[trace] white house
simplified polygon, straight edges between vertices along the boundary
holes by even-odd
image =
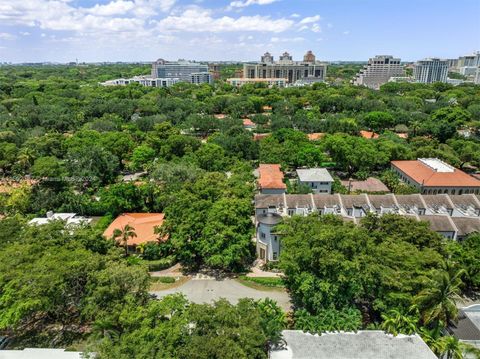
[[[332,191],[332,185],[334,181],[327,169],[323,168],[312,168],[308,169],[297,169],[298,183],[309,187],[313,193],[320,194],[330,194]]]
[[[92,222],[92,218],[90,218],[79,216],[75,213],[55,213],[51,211],[47,211],[46,217],[40,217],[34,218],[27,223],[30,225],[42,225],[47,224],[53,221],[59,221],[57,220],[65,221],[67,225],[74,225],[72,226],[78,225],[89,224]]]

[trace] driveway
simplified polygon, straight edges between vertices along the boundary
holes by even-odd
[[[268,298],[276,301],[280,307],[286,311],[290,310],[290,302],[288,294],[284,291],[262,291],[247,287],[232,279],[227,279],[219,280],[208,278],[200,278],[196,277],[176,288],[168,289],[163,291],[151,292],[159,298],[171,294],[178,293],[182,293],[191,301],[195,303],[210,303],[224,297],[232,304],[236,304],[240,298],[248,297],[256,300]]]

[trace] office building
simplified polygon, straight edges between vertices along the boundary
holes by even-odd
[[[213,76],[208,72],[201,72],[199,73],[191,73],[190,76],[190,80],[189,82],[193,84],[213,84]]]
[[[448,61],[437,58],[426,58],[428,59],[421,60],[416,63],[414,69],[413,74],[416,80],[421,83],[447,82],[448,68]]]
[[[480,84],[480,66],[476,68],[478,69],[477,70],[475,75],[474,82],[476,84]]]
[[[184,82],[192,82],[192,74],[205,73],[209,73],[209,69],[207,64],[203,64],[181,60],[174,62],[167,61],[160,59],[152,64],[151,77],[154,78],[177,78]]]
[[[358,73],[353,81],[353,84],[359,86],[365,86],[374,89],[379,89],[381,85],[387,83],[391,77],[405,77],[405,72],[402,64],[400,58],[395,58],[389,55],[378,55],[373,58],[370,58],[367,65]]]
[[[316,60],[315,56],[310,50],[304,57],[304,61],[294,61],[292,56],[287,52],[283,53],[280,57],[278,61],[274,61],[274,57],[270,53],[266,52],[261,58],[260,63],[254,64],[244,64],[243,74],[245,78],[253,79],[257,79],[261,78],[266,79],[286,79],[288,84],[293,84],[299,80],[309,79],[312,82],[323,82],[326,75],[327,64]]]

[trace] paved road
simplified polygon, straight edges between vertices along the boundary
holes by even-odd
[[[269,298],[274,300],[285,310],[290,310],[290,303],[288,293],[281,291],[261,291],[251,288],[245,286],[232,279],[217,280],[213,279],[200,279],[194,278],[179,287],[162,291],[151,292],[160,298],[167,295],[175,293],[183,293],[190,301],[197,303],[210,303],[223,297],[233,304],[236,304],[240,298],[248,297],[256,300],[260,299]]]

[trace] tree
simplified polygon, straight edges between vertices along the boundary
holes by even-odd
[[[458,297],[462,283],[461,277],[466,273],[463,269],[457,270],[449,263],[445,263],[446,270],[440,272],[434,271],[428,280],[427,287],[417,294],[414,300],[420,311],[422,319],[425,324],[433,324],[437,326],[444,326],[457,319],[458,310],[455,301]]]
[[[391,127],[394,123],[394,118],[390,113],[386,112],[377,111],[373,111],[366,114],[363,120],[367,127],[374,132],[381,132],[385,129]]]
[[[144,170],[151,165],[154,159],[155,159],[156,153],[154,149],[147,145],[140,145],[133,150],[131,161],[132,161],[131,165],[132,169],[137,170]]]
[[[405,315],[397,309],[393,309],[386,314],[382,314],[383,321],[380,327],[387,332],[392,334],[395,336],[399,334],[403,334],[410,335],[414,334],[418,331],[417,324],[419,319],[411,316]]]
[[[125,256],[128,256],[128,240],[132,238],[136,238],[138,236],[135,232],[135,228],[127,224],[121,229],[115,229],[113,235],[113,237],[119,244],[124,246],[125,252]]]

